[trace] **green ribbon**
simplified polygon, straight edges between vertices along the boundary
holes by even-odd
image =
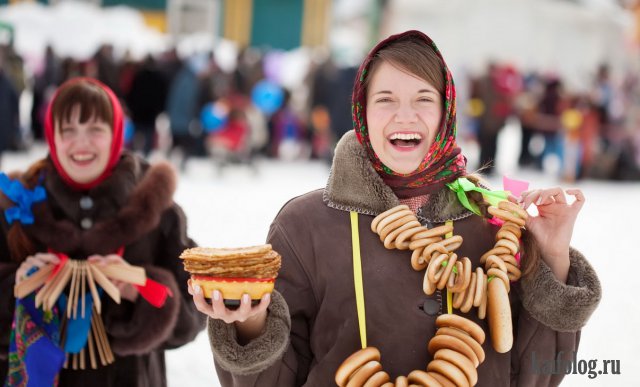
[[[455,192],[461,204],[466,208],[478,215],[482,215],[477,204],[470,202],[465,192],[472,191],[480,192],[483,195],[484,199],[492,205],[497,206],[500,201],[506,200],[510,192],[508,191],[492,191],[478,187],[466,178],[459,178],[454,181],[446,184],[451,190]]]

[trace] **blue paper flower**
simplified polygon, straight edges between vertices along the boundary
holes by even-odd
[[[42,201],[46,199],[46,190],[41,186],[37,186],[32,190],[26,189],[19,180],[11,180],[5,173],[0,173],[0,190],[12,201],[17,205],[5,210],[5,218],[10,225],[16,220],[23,224],[34,224],[34,219],[31,207],[34,203]]]

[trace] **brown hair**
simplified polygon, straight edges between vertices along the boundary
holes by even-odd
[[[442,61],[432,47],[423,40],[414,36],[407,36],[391,43],[377,52],[372,59],[368,68],[367,75],[363,81],[366,96],[371,77],[380,63],[387,62],[404,71],[428,82],[444,97],[445,85],[445,68]]]
[[[113,127],[113,108],[108,95],[101,87],[90,82],[80,80],[80,81],[70,83],[61,87],[53,102],[52,109],[52,115],[54,122],[54,128],[59,128],[63,120],[69,121],[74,108],[79,105],[80,111],[80,122],[85,123],[92,119],[100,120],[108,123],[110,127]]]

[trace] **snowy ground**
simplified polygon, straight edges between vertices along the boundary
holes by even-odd
[[[564,386],[640,386],[638,346],[640,334],[634,330],[640,325],[640,310],[636,293],[640,294],[640,283],[630,275],[638,268],[638,251],[632,248],[632,239],[639,227],[633,225],[640,217],[640,210],[631,202],[640,198],[640,185],[597,181],[584,181],[575,185],[583,190],[587,200],[574,231],[573,245],[585,253],[599,273],[603,289],[603,298],[600,305],[583,331],[577,360],[598,359],[597,370],[602,370],[602,360],[620,360],[620,375],[597,375],[592,379],[585,375],[571,375],[565,378]],[[215,246],[234,246],[258,244],[265,240],[269,224],[283,204],[290,198],[316,188],[324,187],[329,167],[319,162],[308,162],[296,164],[271,161],[259,161],[257,175],[242,167],[228,167],[220,177],[208,161],[202,159],[190,161],[185,173],[181,174],[176,200],[184,209],[188,217],[190,234],[200,245]],[[202,332],[193,343],[167,353],[169,386],[209,387],[218,385],[206,334]],[[507,145],[516,143],[513,130],[508,130],[502,140],[505,146],[497,161],[502,172],[507,172],[512,177],[530,180],[534,186],[543,187],[558,185],[557,180],[552,177],[529,171],[515,171],[512,164],[514,149]],[[42,146],[26,154],[6,154],[3,158],[2,170],[6,171],[24,167],[31,160],[43,154]],[[493,187],[501,188],[501,181],[493,179]],[[473,153],[473,147],[466,152]]]

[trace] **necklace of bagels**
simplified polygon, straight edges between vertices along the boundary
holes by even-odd
[[[504,222],[497,233],[495,246],[480,257],[480,266],[474,270],[468,257],[458,258],[454,251],[462,245],[463,239],[458,235],[448,237],[453,231],[453,225],[447,224],[430,229],[421,225],[416,216],[406,205],[399,205],[378,215],[371,224],[372,231],[379,235],[386,249],[412,250],[411,265],[416,272],[424,270],[423,291],[428,295],[445,288],[453,294],[451,306],[466,314],[476,306],[480,320],[488,317],[492,345],[496,352],[505,353],[511,349],[513,342],[511,311],[509,300],[510,281],[517,281],[521,275],[516,255],[520,249],[521,231],[528,216],[527,212],[516,204],[503,200],[497,206],[489,206],[488,213]],[[433,356],[425,370],[414,370],[407,376],[398,376],[393,384],[389,376],[382,368],[380,351],[374,347],[366,347],[349,356],[336,371],[335,380],[338,386],[358,387],[381,386],[385,387],[417,385],[428,386],[474,386],[478,380],[477,367],[484,361],[485,355],[482,348],[485,338],[485,332],[477,323],[458,315],[444,314],[436,318],[436,335],[428,342],[428,350]]]

